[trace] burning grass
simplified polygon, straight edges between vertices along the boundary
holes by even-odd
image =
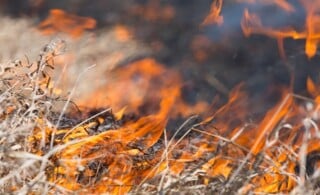
[[[247,95],[244,85],[240,85],[230,92],[228,101],[222,106],[217,106],[217,102],[213,101],[212,105],[206,102],[197,102],[193,106],[184,101],[182,93],[183,80],[178,72],[161,64],[151,57],[147,57],[137,60],[127,57],[131,63],[119,63],[127,51],[138,50],[128,27],[116,26],[113,38],[118,39],[117,45],[125,51],[121,53],[107,52],[103,41],[110,35],[81,35],[86,28],[92,28],[95,23],[91,19],[74,16],[55,10],[44,24],[49,25],[49,32],[59,33],[59,27],[51,19],[62,15],[69,19],[65,22],[76,25],[79,18],[81,27],[68,30],[62,22],[62,33],[75,31],[78,39],[70,42],[79,48],[82,44],[81,39],[90,40],[88,45],[95,43],[94,47],[76,50],[81,58],[78,62],[75,55],[65,54],[66,42],[57,38],[44,47],[36,61],[32,62],[26,57],[20,60],[0,64],[0,193],[41,194],[98,194],[102,193],[119,194],[162,194],[193,193],[222,194],[315,193],[319,193],[320,133],[319,129],[320,89],[317,84],[309,78],[306,83],[307,94],[301,96],[293,93],[291,87],[280,87],[274,90],[273,97],[278,96],[277,102],[260,116],[252,115],[258,105]],[[71,67],[71,73],[65,70],[67,80],[62,80],[65,86],[72,87],[67,94],[53,75],[62,73],[61,64],[73,63],[82,66],[88,57],[101,58],[102,66],[86,66],[87,72],[74,74],[76,68]],[[222,4],[220,0],[211,6],[211,13],[202,24],[223,24],[223,19],[220,15]],[[168,129],[168,120],[176,120],[180,117],[186,121],[176,129]],[[293,11],[286,1],[271,1],[282,9]],[[95,86],[92,82],[97,78],[103,78],[100,83]],[[128,49],[118,42],[136,46]],[[70,85],[70,80],[77,80],[75,86]],[[108,63],[106,55],[115,61]],[[245,23],[250,26],[255,23]]]
[[[249,118],[248,99],[241,86],[233,90],[227,103],[222,107],[216,110],[214,115],[199,121],[195,116],[190,118],[171,136],[166,127],[167,121],[178,99],[180,87],[164,85],[165,92],[160,102],[158,111],[152,114],[134,119],[127,117],[125,112],[113,113],[110,108],[86,116],[85,120],[66,109],[71,103],[69,98],[63,98],[52,81],[49,73],[54,66],[54,58],[61,54],[65,48],[64,41],[58,40],[47,45],[41,53],[38,61],[32,63],[27,60],[16,61],[1,65],[1,132],[0,136],[1,150],[1,177],[0,182],[2,193],[14,192],[19,193],[107,193],[119,194],[130,193],[169,193],[218,193],[222,194],[239,193],[298,193],[302,191],[317,193],[318,189],[319,131],[319,91],[317,85],[309,78],[307,85],[311,98],[301,97],[284,90],[278,104],[268,111],[260,122],[249,123],[243,122]],[[57,110],[58,101],[65,104]]]

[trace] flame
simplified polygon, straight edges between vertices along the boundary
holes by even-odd
[[[157,151],[155,154],[148,152],[148,149],[158,142],[165,128],[168,115],[174,103],[176,95],[179,91],[177,87],[172,87],[163,91],[164,95],[171,94],[171,96],[166,96],[160,103],[160,109],[157,114],[144,117],[135,122],[130,122],[117,129],[111,129],[96,135],[90,135],[87,129],[93,129],[97,124],[97,122],[92,122],[73,129],[64,129],[58,130],[56,134],[55,144],[67,144],[75,140],[80,140],[74,144],[70,144],[52,157],[54,159],[58,159],[57,164],[49,175],[49,180],[65,188],[75,191],[85,189],[85,192],[93,193],[97,192],[124,193],[128,192],[132,186],[138,184],[141,180],[153,176],[156,172],[149,168],[156,165],[151,161],[159,159],[157,157],[162,150]],[[52,130],[48,128],[44,134],[43,130],[37,129],[34,136],[28,141],[34,144],[38,141],[43,139],[43,134],[48,135],[52,134]],[[143,157],[148,158],[147,153],[153,158],[146,162]],[[47,144],[50,141],[48,137],[44,140]],[[41,154],[40,151],[35,150],[34,153]],[[96,176],[101,179],[95,181]],[[100,118],[99,124],[104,120]],[[88,184],[90,188],[85,188]],[[35,144],[32,148],[36,148]]]
[[[219,14],[221,14],[221,10],[223,5],[223,0],[214,0],[211,5],[210,12],[206,17],[202,23],[202,25],[207,25],[214,24],[221,25],[223,22],[223,17]]]
[[[307,78],[307,89],[311,98],[300,98],[288,89],[281,89],[279,101],[266,111],[262,117],[249,123],[248,119],[252,108],[251,101],[243,89],[241,84],[230,92],[228,102],[197,124],[190,127],[185,134],[178,138],[174,132],[171,140],[165,145],[162,140],[167,136],[167,121],[181,116],[185,118],[194,113],[201,113],[208,111],[209,103],[201,102],[191,105],[184,101],[181,94],[181,89],[184,84],[177,70],[171,69],[151,58],[146,58],[114,68],[105,74],[106,82],[88,96],[75,100],[78,106],[89,109],[110,107],[117,111],[115,115],[111,112],[79,124],[74,127],[36,129],[29,139],[33,154],[44,155],[48,148],[56,151],[51,157],[46,172],[49,181],[61,187],[80,193],[100,193],[123,194],[130,192],[134,187],[160,175],[165,174],[182,178],[197,168],[204,176],[200,183],[207,186],[213,181],[219,179],[226,183],[226,187],[237,182],[238,177],[244,180],[239,192],[270,193],[289,193],[299,182],[309,175],[307,164],[302,162],[309,160],[311,154],[320,150],[318,141],[319,135],[320,88],[311,78]],[[310,58],[316,54],[318,43],[317,25],[318,21],[317,11],[318,3],[310,1],[301,1],[307,11],[305,31],[299,32],[292,28],[280,29],[265,27],[259,16],[245,9],[241,24],[244,35],[263,34],[281,40],[285,38],[306,39],[305,53]],[[210,13],[204,21],[202,25],[213,24],[223,25],[221,13],[223,1],[217,0],[212,3]],[[285,0],[262,1],[246,0],[247,3],[263,3],[275,5],[287,12],[295,12],[294,7]],[[116,36],[121,42],[132,39],[132,33],[124,26],[116,26]],[[65,12],[54,10],[49,21],[56,17],[65,17]],[[138,119],[134,120],[123,120],[125,113],[135,113]],[[149,13],[149,19],[153,20],[160,16]],[[83,32],[76,28],[77,36]],[[48,25],[46,20],[42,26]],[[195,45],[195,50],[200,46]]]
[[[96,26],[96,21],[92,18],[87,17],[83,17],[67,13],[65,11],[58,9],[54,9],[50,10],[49,16],[43,21],[39,24],[38,28],[40,32],[46,35],[50,35],[58,33],[65,33],[71,36],[72,37],[77,38],[81,36],[86,30],[90,30],[95,28]]]
[[[203,185],[208,185],[217,178],[233,183],[235,175],[248,179],[239,191],[253,191],[257,193],[288,193],[297,185],[297,164],[302,160],[299,154],[304,151],[309,155],[320,149],[318,142],[320,132],[315,124],[319,124],[319,107],[320,88],[309,78],[307,82],[307,89],[315,101],[311,102],[308,101],[306,105],[298,103],[297,99],[289,90],[282,90],[282,97],[264,116],[257,125],[245,123],[249,114],[249,100],[241,84],[230,93],[229,101],[223,106],[216,110],[215,114],[207,118],[189,130],[199,134],[191,139],[187,139],[183,137],[179,140],[174,139],[166,148],[158,142],[164,134],[169,117],[176,117],[173,113],[175,106],[179,105],[180,93],[179,79],[173,80],[161,77],[162,73],[169,71],[152,59],[145,59],[134,63],[127,67],[121,76],[130,80],[134,75],[146,73],[151,77],[143,82],[149,83],[147,89],[152,89],[152,78],[157,78],[157,84],[164,82],[163,87],[159,89],[157,94],[161,97],[158,110],[155,114],[150,114],[135,121],[130,120],[119,126],[117,121],[121,121],[123,116],[124,108],[113,118],[114,124],[107,129],[97,130],[98,126],[104,123],[107,117],[99,117],[95,120],[70,128],[55,130],[54,146],[60,148],[50,159],[54,163],[47,168],[49,181],[64,188],[81,193],[110,193],[123,194],[128,192],[142,181],[154,178],[167,170],[171,175],[180,176],[189,171],[192,164],[197,164],[199,168],[204,174]],[[29,140],[35,154],[44,155],[45,148],[49,147],[50,141],[50,136],[54,130],[50,128],[36,130]],[[204,163],[199,163],[199,159],[205,159]],[[258,174],[250,175],[255,170]],[[177,85],[173,85],[171,81],[175,81]],[[168,160],[163,160],[166,155]],[[127,104],[133,106],[136,104]]]
[[[202,166],[202,170],[203,170],[207,173],[209,177],[216,177],[221,175],[226,178],[229,176],[233,168],[228,165],[232,162],[229,160],[223,159],[223,157],[221,156],[216,156],[208,161],[207,163]]]
[[[149,96],[150,101],[154,101],[161,100],[157,97],[162,97],[162,93],[164,95],[166,88],[171,84],[175,85],[180,86],[179,80],[175,79],[168,79],[163,77],[164,74],[171,74],[170,72],[166,71],[164,67],[153,59],[149,58],[146,58],[119,68],[114,70],[106,73],[107,80],[105,85],[98,89],[96,91],[94,95],[99,102],[92,101],[91,94],[88,98],[83,98],[78,101],[79,106],[94,107],[103,107],[110,106],[117,110],[122,108],[126,106],[129,111],[137,111],[144,103]],[[159,79],[160,86],[154,86],[156,83]],[[158,91],[159,87],[162,90]]]
[[[301,3],[304,7],[306,11],[305,29],[299,32],[291,27],[285,27],[281,29],[277,29],[270,27],[265,27],[262,23],[259,16],[255,14],[250,13],[247,8],[245,9],[243,17],[241,24],[243,31],[246,36],[253,34],[262,34],[274,38],[281,40],[285,38],[302,39],[306,39],[305,46],[305,54],[310,58],[314,57],[317,51],[319,39],[319,32],[318,28],[319,24],[319,17],[317,13],[317,9],[318,11],[320,6],[319,1],[310,1],[302,0]],[[286,4],[287,6],[283,6],[285,11],[289,12],[293,12],[295,10],[288,8],[284,8],[290,6]],[[284,48],[279,48],[282,50]]]
[[[98,181],[90,186],[89,192],[102,192],[123,193],[128,192],[132,185],[137,184],[142,176],[147,174],[148,170],[147,167],[152,166],[152,163],[144,165],[138,163],[144,163],[139,161],[135,162],[131,159],[135,156],[143,156],[143,152],[138,149],[129,149],[136,144],[143,148],[145,151],[153,145],[158,140],[162,133],[164,128],[165,122],[160,113],[159,115],[140,118],[137,122],[129,124],[117,130],[110,130],[95,136],[88,137],[79,143],[69,146],[58,154],[60,164],[54,172],[58,175],[65,175],[61,177],[52,176],[52,180],[69,189],[78,190],[82,187],[90,183],[90,178],[94,178],[95,174],[103,174],[101,173],[95,173],[90,170],[91,163],[95,163],[99,166],[101,166],[101,170],[95,170],[98,171],[105,172],[100,181]],[[83,180],[83,184],[75,184],[75,180]],[[78,167],[86,167],[85,171],[81,172]],[[79,178],[81,174],[83,178]]]
[[[175,109],[168,113],[167,114],[171,117],[175,117],[179,115],[186,117],[192,114],[204,112],[208,107],[208,103],[200,101],[191,106],[182,100],[181,93],[182,81],[177,71],[167,69],[161,64],[151,58],[145,58],[118,68],[109,72],[106,72],[106,78],[107,80],[104,85],[97,89],[93,93],[96,100],[92,100],[92,93],[87,97],[82,97],[76,102],[79,107],[90,108],[111,107],[115,110],[119,110],[126,106],[127,112],[141,113],[141,111],[149,113],[148,109],[144,110],[146,106],[151,106],[161,107],[160,101],[166,97],[175,97]]]
[[[293,27],[289,26],[285,26],[276,28],[271,26],[265,26],[259,15],[254,13],[250,12],[248,8],[245,8],[241,24],[242,29],[245,36],[249,36],[253,34],[259,34],[268,36],[274,38],[278,40],[278,44],[281,56],[285,59],[285,54],[283,46],[283,40],[287,38],[298,39],[305,39],[305,53],[309,59],[315,56],[318,48],[319,40],[319,34],[320,32],[318,27],[319,25],[320,18],[319,14],[320,4],[318,0],[313,1],[307,0],[300,0],[300,3],[304,8],[306,12],[305,24],[304,27],[298,28],[303,30],[297,30]],[[280,8],[288,14],[293,14],[298,11],[293,4],[285,0],[273,0],[269,1],[263,0],[238,0],[239,3],[244,3],[264,5],[274,5]],[[208,25],[212,24],[223,25],[223,17],[221,13],[223,1],[221,0],[216,0],[212,3],[210,12],[202,23],[202,25]]]
[[[132,37],[133,36],[129,29],[125,26],[121,25],[117,25],[116,27],[115,25],[115,32],[117,40],[122,41],[120,42],[125,42],[130,40]]]

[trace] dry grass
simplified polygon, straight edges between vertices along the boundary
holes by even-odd
[[[0,137],[1,149],[0,156],[1,160],[0,171],[0,184],[2,193],[7,193],[15,190],[20,193],[25,194],[31,190],[45,192],[48,184],[46,181],[45,171],[47,159],[32,153],[28,138],[36,128],[44,130],[52,125],[49,119],[55,114],[51,111],[55,100],[59,99],[56,95],[50,82],[51,78],[48,72],[52,69],[52,62],[53,58],[61,53],[64,48],[64,41],[51,43],[46,46],[41,53],[37,62],[30,62],[26,59],[25,61],[18,61],[5,63],[0,65],[0,87],[1,97],[0,102],[1,108],[0,119]]]

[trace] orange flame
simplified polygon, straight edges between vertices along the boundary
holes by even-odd
[[[318,28],[320,19],[317,13],[320,7],[319,1],[301,1],[305,8],[307,12],[305,30],[300,32],[297,31],[289,27],[281,29],[275,29],[271,27],[264,27],[260,19],[257,15],[251,13],[246,9],[244,13],[243,19],[241,23],[242,28],[245,35],[248,36],[252,34],[261,34],[269,36],[281,40],[285,38],[302,39],[306,39],[305,48],[305,52],[309,59],[315,56],[318,47],[319,37],[320,32]],[[291,9],[283,9],[286,11],[291,11]],[[282,50],[284,49],[280,48]]]
[[[61,129],[57,131],[54,145],[68,144],[53,155],[52,160],[56,163],[48,168],[50,181],[68,189],[82,193],[92,193],[103,192],[123,194],[129,192],[134,185],[138,185],[143,180],[151,179],[168,169],[172,175],[183,175],[192,163],[196,163],[203,158],[208,159],[198,167],[206,174],[202,184],[208,185],[212,179],[219,177],[229,182],[233,181],[234,174],[246,174],[242,171],[259,170],[258,174],[250,176],[240,191],[252,191],[266,193],[290,192],[296,185],[297,180],[296,171],[297,162],[301,160],[298,153],[303,152],[302,145],[307,144],[305,150],[307,154],[320,149],[317,139],[320,133],[313,123],[319,124],[319,102],[315,101],[313,107],[304,108],[303,105],[297,104],[295,96],[284,90],[282,99],[265,114],[259,125],[252,125],[243,123],[248,117],[247,105],[248,99],[240,86],[231,92],[228,103],[216,111],[216,113],[199,124],[189,129],[202,135],[191,139],[174,140],[167,148],[159,147],[156,151],[150,152],[151,148],[158,144],[166,127],[166,123],[179,97],[180,90],[178,86],[167,86],[161,92],[162,96],[158,112],[141,118],[136,121],[129,121],[120,127],[92,134],[92,129],[99,124],[103,123],[104,118],[98,118],[99,122],[91,122],[72,129]],[[49,142],[49,136],[43,139],[43,135],[50,135],[53,130],[49,128],[44,131],[39,128],[29,140],[33,145],[34,153],[42,155],[36,147],[40,141]],[[320,91],[312,80],[308,78],[307,85],[311,95],[317,100]],[[151,74],[158,74],[152,69],[145,69]],[[164,153],[169,158],[163,162]],[[209,154],[214,154],[210,158],[204,157]],[[305,142],[306,137],[309,141]]]
[[[125,42],[130,40],[132,38],[132,34],[129,29],[125,26],[121,25],[117,25],[116,27],[115,25],[115,32],[117,40],[122,41],[120,42]]]
[[[92,100],[92,93],[87,97],[82,97],[76,102],[80,107],[95,108],[111,106],[115,110],[119,110],[126,106],[128,112],[138,112],[144,109],[144,105],[150,103],[154,111],[158,107],[162,108],[164,103],[159,104],[159,102],[167,97],[174,97],[176,101],[175,102],[174,109],[170,113],[166,113],[163,115],[170,115],[171,118],[179,115],[186,117],[196,113],[201,113],[208,109],[208,103],[201,101],[197,102],[196,104],[191,106],[185,103],[182,99],[180,90],[182,86],[182,82],[180,77],[176,71],[167,69],[161,64],[150,58],[145,58],[118,68],[105,74],[106,81],[104,85],[94,91],[95,100]],[[148,113],[149,107],[143,111]]]
[[[95,28],[96,26],[96,22],[93,18],[77,16],[78,15],[69,14],[62,10],[58,9],[51,9],[50,12],[49,16],[43,21],[39,24],[38,28],[40,32],[46,35],[50,35],[58,33],[65,33],[71,36],[72,37],[77,38],[81,36],[84,32],[86,30],[90,30]]]
[[[199,102],[192,107],[181,99],[182,80],[177,72],[168,68],[151,58],[145,58],[105,73],[107,79],[106,83],[89,96],[85,98],[77,100],[78,105],[91,109],[95,107],[111,107],[116,110],[120,110],[117,114],[113,115],[115,122],[119,122],[124,115],[124,111],[134,112],[143,117],[136,120],[129,120],[120,125],[116,125],[102,131],[94,131],[96,127],[106,120],[102,117],[72,128],[60,129],[36,129],[34,135],[30,139],[34,153],[43,155],[43,148],[39,148],[40,142],[47,146],[50,141],[49,137],[55,132],[54,147],[62,146],[51,158],[53,163],[48,167],[47,175],[50,181],[67,189],[82,193],[103,193],[122,194],[127,193],[135,186],[146,180],[151,179],[167,170],[171,175],[181,176],[191,169],[191,164],[196,164],[205,175],[205,180],[201,183],[207,185],[213,180],[219,177],[228,184],[234,182],[239,175],[243,175],[247,180],[240,191],[245,192],[250,190],[259,193],[288,193],[295,187],[298,180],[297,167],[304,160],[301,154],[307,155],[312,152],[320,150],[320,144],[316,141],[320,136],[318,128],[320,105],[320,89],[309,77],[307,81],[307,90],[314,100],[307,101],[306,106],[297,102],[297,97],[287,90],[282,90],[281,99],[256,123],[248,124],[250,101],[240,85],[231,92],[227,103],[201,122],[193,126],[179,139],[174,136],[166,148],[159,142],[164,134],[168,119],[180,116],[186,117],[195,112],[203,112],[207,110],[208,102]],[[319,39],[317,30],[318,18],[316,10],[319,4],[309,1],[302,1],[307,11],[306,27],[304,32],[298,32],[291,28],[278,30],[264,26],[259,16],[251,13],[246,8],[241,25],[245,35],[262,34],[282,40],[289,37],[296,39],[306,39],[306,54],[310,58],[316,54]],[[223,18],[221,14],[222,0],[213,1],[209,15],[202,24],[223,24]],[[126,41],[132,37],[126,27],[118,26],[116,31],[119,40]],[[295,8],[286,1],[275,0],[268,2],[278,6],[288,12],[293,12]],[[55,10],[52,15],[57,18],[57,12],[62,18],[65,13]],[[186,136],[192,131],[198,135],[187,140]],[[100,101],[93,102],[93,96]],[[160,147],[153,151],[158,143]],[[254,170],[255,174],[249,175]]]
[[[212,4],[211,5],[210,12],[206,17],[202,23],[202,25],[209,25],[214,24],[221,25],[223,22],[223,17],[219,14],[221,14],[222,4],[223,6],[223,0],[214,0]]]
[[[320,4],[317,0],[313,1],[307,0],[300,0],[301,3],[306,11],[305,25],[303,31],[297,31],[292,27],[288,27],[276,28],[264,26],[260,18],[257,14],[250,13],[248,9],[244,10],[243,18],[241,24],[242,29],[245,36],[249,36],[252,34],[260,34],[268,36],[277,39],[279,44],[280,53],[282,57],[285,57],[283,45],[283,39],[287,38],[298,39],[305,39],[305,53],[309,59],[315,56],[317,51],[320,37],[320,31],[318,27],[320,23],[320,18],[319,14]],[[202,23],[202,25],[206,25],[215,24],[221,25],[223,22],[223,16],[221,16],[221,12],[223,0],[216,0],[212,3],[210,12]],[[269,1],[263,0],[238,0],[238,2],[243,3],[253,3],[269,5],[275,5],[279,7],[287,13],[291,14],[297,11],[292,4],[285,0],[273,0]]]

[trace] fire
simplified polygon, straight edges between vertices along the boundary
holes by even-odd
[[[118,68],[113,71],[105,73],[107,80],[105,85],[100,88],[96,90],[95,95],[100,102],[96,102],[91,100],[91,94],[87,99],[83,99],[78,102],[79,106],[94,107],[100,107],[111,106],[117,110],[122,108],[126,106],[130,110],[137,111],[145,102],[148,98],[151,101],[159,102],[161,100],[157,97],[164,97],[161,93],[165,93],[170,84],[175,85],[179,88],[179,80],[175,79],[167,79],[162,76],[165,74],[171,74],[163,66],[152,59],[147,58],[130,64],[126,65],[128,66]],[[155,84],[162,85],[163,92],[156,91]],[[116,99],[113,97],[117,97]]]
[[[252,34],[261,34],[281,40],[286,38],[301,39],[306,39],[305,46],[305,54],[310,58],[314,57],[317,51],[319,39],[319,29],[318,31],[319,17],[317,11],[320,7],[319,6],[319,1],[308,1],[302,0],[301,3],[304,7],[306,11],[305,27],[303,31],[298,31],[291,27],[284,27],[281,29],[277,29],[270,27],[264,27],[258,15],[252,14],[246,9],[244,13],[243,19],[241,24],[245,35],[248,36]],[[286,3],[287,7],[283,9],[288,12],[294,12],[293,8],[290,9],[290,4]],[[283,52],[283,48],[279,48],[282,50]]]
[[[247,102],[251,101],[240,86],[232,91],[228,103],[216,110],[215,114],[194,125],[179,139],[172,139],[166,146],[160,141],[165,133],[166,125],[169,118],[173,118],[179,115],[186,116],[190,114],[187,110],[188,105],[181,100],[181,79],[175,71],[167,69],[153,59],[147,58],[117,69],[110,73],[109,77],[116,76],[105,87],[119,85],[123,82],[122,90],[108,89],[111,93],[109,98],[118,97],[111,107],[128,107],[114,115],[109,109],[94,118],[75,126],[60,129],[48,128],[44,129],[38,128],[29,139],[33,153],[39,155],[45,155],[45,151],[49,149],[57,151],[50,157],[52,164],[47,167],[47,174],[49,181],[66,189],[83,193],[105,192],[122,194],[128,192],[142,181],[146,181],[166,172],[173,177],[182,176],[192,170],[194,163],[200,172],[204,173],[202,183],[207,186],[217,178],[224,180],[231,185],[237,177],[250,177],[240,190],[244,191],[248,190],[267,193],[288,192],[298,184],[297,170],[301,169],[299,152],[311,153],[320,149],[315,139],[309,139],[320,135],[314,123],[319,123],[319,90],[316,85],[311,79],[307,79],[307,88],[315,101],[307,101],[305,106],[296,102],[300,97],[295,97],[290,91],[282,90],[282,97],[276,105],[267,112],[262,120],[257,125],[245,124],[249,111]],[[140,113],[145,100],[158,102],[157,113],[146,112],[147,116],[143,116],[136,120],[124,120],[126,109]],[[184,138],[191,132],[197,133],[192,139]],[[98,105],[89,105],[90,99],[82,103],[91,108]],[[98,107],[107,107],[109,103],[103,102]],[[253,171],[259,171],[258,175],[249,175]],[[303,150],[299,147],[309,142]],[[202,107],[198,112],[202,112],[206,109]],[[173,76],[163,78],[164,74]],[[313,174],[309,167],[308,174]]]
[[[129,121],[119,126],[120,119],[112,118],[112,112],[103,113],[97,120],[71,128],[56,130],[54,146],[64,146],[50,158],[55,163],[48,168],[48,176],[51,181],[64,188],[83,193],[105,192],[122,194],[128,192],[142,181],[149,180],[167,170],[173,175],[179,175],[183,176],[193,163],[198,164],[198,160],[202,158],[207,159],[199,165],[199,169],[206,174],[202,184],[209,185],[215,178],[220,177],[228,183],[234,182],[234,177],[248,177],[252,171],[259,171],[258,175],[250,176],[241,189],[243,191],[249,190],[257,192],[271,193],[291,191],[297,183],[299,179],[296,175],[297,166],[301,160],[299,154],[302,150],[299,146],[307,143],[305,139],[309,140],[305,151],[309,153],[318,150],[320,146],[312,138],[320,135],[313,123],[318,123],[319,106],[312,102],[306,104],[315,104],[308,109],[296,102],[299,98],[284,90],[283,96],[275,106],[266,113],[259,125],[242,124],[234,121],[245,121],[248,113],[245,102],[249,101],[240,86],[232,92],[228,103],[216,111],[214,115],[206,119],[189,130],[199,134],[191,140],[183,139],[174,141],[166,147],[159,143],[164,132],[168,118],[180,91],[178,87],[168,87],[163,91],[163,95],[158,112],[141,118],[136,121]],[[311,94],[317,99],[319,93],[313,82],[309,79],[307,84]],[[42,139],[43,132],[39,128],[29,142],[36,143]],[[111,120],[108,129],[102,126],[110,116]],[[52,134],[51,129],[46,129],[46,135]],[[147,69],[150,74],[157,73]],[[51,140],[46,139],[47,145]],[[233,110],[238,111],[230,115]]]
[[[185,163],[194,161],[202,155],[207,149],[200,150],[195,154],[184,152],[176,157],[176,161],[162,162],[164,148],[159,148],[159,141],[165,130],[168,119],[173,117],[190,115],[191,113],[204,111],[208,105],[200,102],[192,106],[188,106],[181,98],[181,79],[175,70],[169,70],[153,59],[146,58],[116,69],[105,74],[110,79],[103,88],[97,89],[94,96],[102,101],[100,103],[92,101],[90,93],[90,99],[84,99],[77,102],[80,107],[91,108],[111,107],[117,109],[122,109],[116,116],[110,112],[99,117],[92,122],[88,122],[72,128],[53,130],[47,129],[45,135],[55,135],[53,146],[68,145],[54,155],[51,160],[56,161],[56,165],[50,167],[49,177],[51,182],[56,183],[62,187],[74,191],[95,192],[126,193],[141,181],[150,178],[160,173],[168,166],[173,173],[179,174],[183,169]],[[124,111],[129,112],[144,113],[149,114],[135,121],[128,121],[120,126],[125,116]],[[44,131],[38,128],[30,139],[33,146],[38,146],[43,139]],[[151,110],[146,109],[145,103],[157,106]],[[47,147],[49,147],[51,139],[45,138]],[[42,155],[38,149],[33,152]],[[158,110],[156,114],[151,113],[154,109]],[[107,125],[109,129],[104,129],[103,124]],[[110,121],[105,119],[109,114]],[[109,122],[115,123],[109,127]],[[175,155],[169,152],[170,157]],[[158,148],[153,153],[154,147]],[[179,147],[185,146],[182,143]]]
[[[67,13],[65,11],[58,9],[52,9],[50,12],[49,16],[43,21],[39,24],[38,28],[42,33],[46,35],[50,35],[58,33],[65,33],[70,36],[76,38],[81,36],[85,30],[90,30],[95,28],[96,26],[96,21],[92,18],[86,17],[82,17],[75,15]]]
[[[223,23],[223,17],[219,14],[221,14],[222,4],[223,6],[223,0],[214,0],[212,4],[211,5],[210,11],[209,15],[205,18],[202,24],[203,25],[215,24],[220,25]]]
[[[265,16],[260,16],[252,12],[247,8],[244,9],[243,16],[241,23],[242,30],[245,36],[249,36],[253,34],[258,34],[265,35],[278,40],[281,57],[285,58],[285,54],[283,46],[283,40],[287,38],[297,39],[295,40],[304,39],[305,41],[305,53],[309,59],[315,56],[318,48],[319,38],[319,34],[320,32],[318,28],[320,19],[318,14],[320,7],[320,1],[300,0],[300,4],[304,7],[306,14],[305,21],[305,25],[298,29],[304,29],[302,30],[298,30],[291,26],[274,27],[270,26],[265,26],[261,19]],[[268,6],[272,5],[276,6],[280,8],[289,15],[293,15],[294,13],[298,11],[293,4],[285,0],[274,0],[270,1],[260,0],[238,0],[239,3],[245,3],[263,5]],[[206,25],[214,24],[223,25],[223,17],[221,13],[222,6],[223,2],[222,0],[213,1],[209,15],[204,19],[203,24]]]
[[[64,149],[57,154],[55,158],[59,159],[59,166],[55,167],[50,177],[52,181],[66,188],[73,190],[81,190],[87,185],[91,186],[84,190],[91,193],[96,192],[124,193],[129,191],[132,186],[138,183],[141,178],[147,175],[150,171],[150,167],[154,166],[154,162],[144,162],[143,157],[148,158],[147,154],[150,147],[155,144],[161,135],[164,128],[165,122],[160,114],[155,116],[143,117],[136,122],[128,124],[118,129],[106,131],[97,135],[89,136],[83,129],[75,130],[60,141],[68,143],[72,136],[77,135],[77,139],[84,137],[79,143],[73,144]],[[158,154],[149,154],[154,158]]]
[[[184,99],[182,89],[186,84],[178,69],[164,65],[152,57],[144,57],[129,63],[125,63],[101,73],[105,79],[88,82],[102,82],[85,96],[79,97],[73,101],[84,112],[80,114],[68,110],[57,117],[58,122],[54,124],[43,114],[32,119],[37,123],[27,140],[28,147],[34,158],[46,159],[40,163],[47,182],[50,187],[46,186],[49,193],[63,193],[96,194],[100,193],[125,194],[143,188],[147,192],[170,193],[170,189],[180,184],[185,185],[195,184],[212,191],[226,194],[237,193],[241,194],[254,193],[290,193],[309,179],[317,176],[319,167],[320,135],[320,86],[309,77],[306,82],[306,96],[299,96],[292,91],[293,86],[279,86],[275,89],[266,90],[264,96],[278,97],[277,101],[262,114],[251,115],[259,105],[251,99],[245,89],[245,84],[239,84],[228,95],[227,101],[222,106],[213,100],[212,102],[198,101],[192,105]],[[264,26],[259,14],[252,13],[249,8],[245,8],[241,25],[244,35],[261,34],[278,39],[280,44],[284,38],[305,39],[305,53],[310,59],[316,55],[319,40],[318,29],[318,15],[319,1],[300,1],[306,11],[305,27],[301,32],[291,27],[278,29]],[[39,30],[48,35],[62,32],[74,37],[80,37],[84,31],[95,27],[96,23],[94,19],[72,15],[60,10],[51,10],[49,17],[39,25]],[[39,61],[22,67],[31,69],[32,74],[18,74],[24,81],[36,71],[42,76],[27,85],[48,94],[58,96],[63,91],[56,88],[45,71],[53,66],[57,54],[55,48],[60,50],[65,47],[60,44],[50,45],[50,52],[44,50]],[[137,10],[147,10],[146,16],[148,20],[171,20],[174,16],[174,9],[169,6],[163,8],[158,1],[153,1],[146,7],[136,7]],[[209,14],[204,20],[202,25],[216,24],[220,26],[225,22],[222,14],[223,0],[217,0],[212,3]],[[298,10],[286,0],[237,0],[241,3],[273,5],[290,14]],[[206,60],[205,51],[211,41],[203,36],[198,36],[192,44],[193,50],[198,51],[195,56],[198,61]],[[126,42],[135,38],[132,30],[124,25],[116,25],[114,33],[117,41]],[[10,71],[16,66],[12,64],[4,70],[0,69],[0,75],[6,82],[3,88],[9,91],[14,87]],[[0,118],[4,120],[18,111],[17,107],[8,104]],[[184,123],[176,129],[169,129],[170,120],[177,120],[183,118]],[[41,94],[35,97],[39,105],[49,98]],[[120,51],[113,60],[118,61],[123,55]],[[30,99],[24,107],[28,107],[35,101]],[[154,11],[161,7],[160,14]]]
[[[119,25],[115,27],[115,31],[116,37],[119,41],[125,42],[131,39],[132,38],[132,34],[128,28],[125,26]]]
[[[115,110],[119,110],[125,107],[127,112],[144,113],[150,113],[150,110],[161,108],[161,100],[167,97],[171,97],[175,99],[175,109],[166,114],[171,117],[175,117],[179,115],[186,117],[196,113],[200,113],[206,110],[209,104],[205,102],[197,102],[195,105],[191,106],[182,100],[181,94],[180,90],[183,84],[178,72],[166,69],[165,66],[150,58],[146,58],[129,64],[123,67],[119,67],[106,73],[106,83],[97,89],[93,93],[97,101],[92,101],[92,93],[87,97],[83,97],[76,102],[80,107],[89,108],[111,107]]]

